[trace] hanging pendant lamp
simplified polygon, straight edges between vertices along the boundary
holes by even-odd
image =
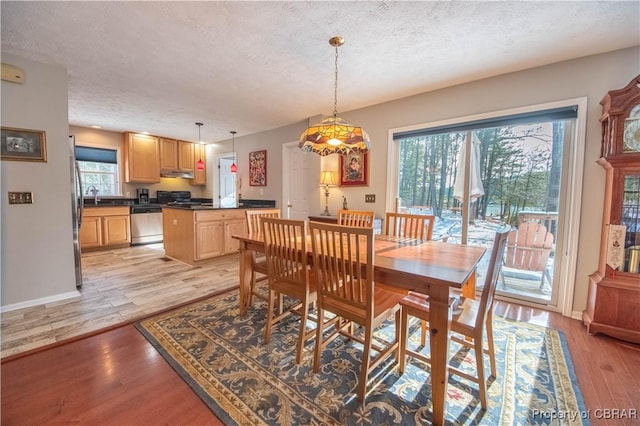
[[[201,156],[201,149],[199,149],[199,151],[200,157],[196,164],[196,169],[199,170],[204,170],[205,168],[205,164],[202,159]],[[194,123],[198,126],[198,143],[202,145],[201,134],[201,126],[203,126],[203,123],[198,122]]]
[[[235,137],[236,131],[230,131],[230,132],[232,135],[233,152],[234,156],[234,161],[230,167],[231,174],[232,173],[236,173],[237,171],[237,166],[235,163],[235,155],[236,157],[235,148]]]
[[[322,156],[324,156],[336,153],[341,154],[347,154],[351,152],[355,152],[366,153],[371,147],[371,142],[368,134],[363,128],[353,124],[337,116],[337,97],[338,75],[338,47],[344,44],[344,38],[337,36],[329,39],[329,44],[335,48],[335,73],[334,96],[334,105],[333,116],[307,128],[301,135],[299,143],[299,148],[306,152],[314,152]]]

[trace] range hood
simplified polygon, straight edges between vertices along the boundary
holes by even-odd
[[[162,177],[175,178],[193,178],[194,176],[193,172],[187,172],[178,170],[166,169],[161,169],[160,172],[160,176]]]

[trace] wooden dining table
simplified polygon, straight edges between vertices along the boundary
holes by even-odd
[[[430,338],[432,401],[432,421],[434,425],[441,425],[445,423],[446,384],[448,379],[448,370],[449,334],[452,316],[452,312],[449,301],[451,289],[462,289],[466,282],[474,281],[476,268],[486,249],[482,247],[456,244],[434,241],[422,241],[400,237],[376,235],[374,242],[374,281],[402,289],[429,295],[430,305]],[[254,253],[264,253],[265,249],[262,233],[256,233],[245,235],[233,235],[239,241],[240,257],[240,314],[244,315],[249,307],[252,263]],[[309,252],[310,260],[313,253]]]

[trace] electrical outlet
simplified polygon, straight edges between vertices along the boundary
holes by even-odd
[[[365,194],[365,203],[375,203],[375,194]]]

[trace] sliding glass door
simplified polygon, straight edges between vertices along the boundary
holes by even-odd
[[[502,225],[509,225],[513,230],[509,244],[505,266],[499,281],[497,293],[505,297],[551,306],[556,306],[558,290],[556,274],[562,260],[557,254],[561,250],[565,207],[563,195],[566,191],[566,153],[572,140],[577,107],[571,106],[449,125],[395,133],[394,138],[397,176],[394,208],[399,211],[436,215],[434,237],[450,242],[485,246],[489,254],[495,230]],[[478,269],[478,290],[483,285],[488,259],[488,253]]]

